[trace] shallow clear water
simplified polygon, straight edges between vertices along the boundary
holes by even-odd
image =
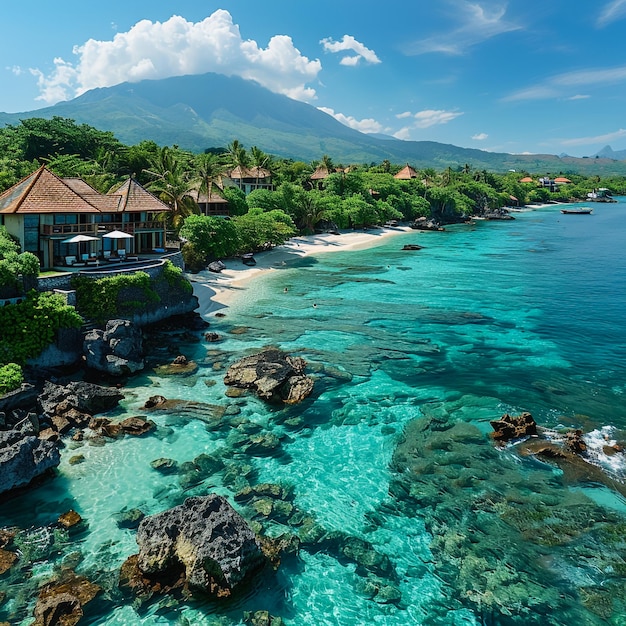
[[[496,451],[489,439],[490,421],[506,413],[530,411],[540,425],[578,427],[586,431],[597,462],[618,479],[624,472],[623,454],[605,458],[600,443],[604,437],[625,441],[626,341],[622,315],[626,299],[626,204],[597,205],[592,216],[563,216],[556,207],[516,215],[515,222],[486,222],[448,228],[445,233],[401,233],[370,249],[308,257],[258,278],[211,327],[224,338],[217,344],[178,342],[181,351],[201,365],[197,374],[186,379],[159,377],[151,370],[132,380],[123,405],[113,417],[144,414],[143,403],[153,394],[225,407],[232,420],[222,427],[192,412],[151,415],[158,427],[154,434],[97,445],[69,443],[55,479],[1,506],[0,526],[36,527],[52,523],[61,512],[74,507],[86,521],[89,529],[30,568],[30,583],[17,576],[4,580],[8,597],[0,607],[0,619],[28,625],[33,602],[22,597],[69,552],[81,551],[77,569],[108,590],[91,606],[82,624],[240,624],[245,611],[268,610],[293,625],[509,624],[618,623],[623,611],[622,579],[614,562],[602,561],[604,552],[626,558],[600,531],[620,525],[626,504],[618,491],[594,482],[571,482],[555,467],[521,458],[510,450]],[[135,507],[150,515],[180,503],[187,496],[214,491],[230,497],[247,482],[288,484],[293,490],[292,504],[328,531],[339,531],[364,540],[390,560],[394,573],[385,579],[400,595],[389,603],[365,588],[375,578],[332,550],[306,547],[246,596],[221,607],[207,602],[167,607],[154,604],[138,612],[110,588],[123,561],[136,551],[135,531],[119,527],[115,515]],[[222,381],[226,366],[241,355],[270,343],[305,357],[318,377],[315,397],[298,407],[278,410],[251,398],[227,399]],[[222,454],[233,463],[230,479],[220,471],[197,484],[155,471],[149,464],[158,457],[190,462],[200,454]],[[266,455],[241,454],[238,424],[247,419],[280,438],[280,445]],[[430,423],[416,435],[407,463],[418,482],[403,497],[400,447],[405,428],[417,420]],[[257,518],[271,535],[291,529],[288,523]],[[584,526],[581,511],[592,511],[602,528]],[[596,561],[575,551],[592,543]],[[535,540],[549,526],[560,539]],[[522,611],[530,596],[538,598],[530,615]],[[404,243],[420,243],[421,251],[402,251]],[[555,606],[552,591],[566,600],[566,608]],[[551,507],[540,528],[531,525]],[[450,434],[443,444],[439,430]],[[252,512],[237,505],[248,519]]]

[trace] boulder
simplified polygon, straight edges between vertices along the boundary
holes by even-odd
[[[215,261],[210,263],[207,267],[209,271],[216,273],[220,273],[222,270],[226,269],[226,265],[221,261]]]
[[[431,219],[422,216],[418,218],[411,224],[411,228],[417,230],[440,231],[446,230],[438,223]]]
[[[44,385],[43,390],[38,399],[39,408],[44,417],[50,418],[55,415],[65,415],[73,410],[90,416],[94,414],[108,411],[116,407],[124,395],[117,389],[102,386],[82,381],[75,381],[63,386],[48,382]]]
[[[0,493],[4,493],[13,489],[26,486],[35,478],[58,466],[60,462],[60,454],[58,444],[53,441],[42,440],[38,437],[35,429],[29,420],[25,420],[22,425],[11,430],[0,432]]]
[[[141,330],[127,320],[108,320],[105,330],[95,329],[85,334],[83,345],[86,367],[115,376],[127,375],[144,369],[143,350],[143,339]]]
[[[505,414],[498,420],[489,422],[494,430],[492,434],[493,439],[502,443],[528,436],[537,436],[537,425],[530,412],[523,412],[518,417]]]
[[[301,357],[292,357],[277,348],[268,348],[260,352],[244,358],[230,366],[224,379],[224,384],[240,388],[254,390],[260,398],[274,402],[283,402],[291,404],[300,402],[312,392],[314,384],[313,379],[305,375],[306,362]]]
[[[35,620],[32,626],[72,626],[78,623],[83,615],[83,606],[92,600],[102,590],[99,586],[69,570],[62,571],[60,580],[46,584],[41,588],[37,604],[34,611]]]
[[[162,513],[147,517],[140,523],[137,535],[138,550],[137,567],[143,576],[160,580],[176,580],[183,569],[186,584],[191,591],[199,591],[218,597],[225,597],[244,584],[267,563],[256,536],[246,522],[223,497],[213,494],[208,496],[188,498],[183,504]]]

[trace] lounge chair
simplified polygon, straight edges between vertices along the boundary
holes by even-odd
[[[124,249],[119,249],[117,252],[118,255],[120,259],[125,259],[126,257],[126,250]]]
[[[68,256],[64,257],[65,266],[71,266],[75,264],[77,260],[76,256]]]

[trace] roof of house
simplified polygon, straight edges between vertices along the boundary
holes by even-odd
[[[329,171],[326,167],[322,166],[319,166],[311,176],[311,180],[320,180],[324,179],[329,176]]]
[[[130,178],[107,194],[101,194],[83,180],[76,178],[60,178],[43,166],[0,195],[0,214],[25,213],[37,214],[48,213],[109,213],[146,211],[155,212],[170,211],[170,207]]]
[[[554,179],[554,182],[559,183],[571,183],[571,180],[568,179],[564,177],[558,177]]]
[[[162,201],[132,178],[129,178],[122,183],[108,192],[107,196],[121,198],[119,211],[126,212],[160,212],[171,211],[171,207]]]
[[[529,183],[533,182],[533,179],[530,177],[525,177],[519,180],[520,183]]]
[[[257,179],[270,178],[271,174],[269,170],[256,166],[248,168],[246,167],[237,166],[227,174],[232,179]]]
[[[210,203],[223,203],[225,204],[229,202],[224,198],[216,193],[212,191],[210,196],[206,193],[198,193],[196,197],[196,201],[198,204],[203,203],[203,204]]]
[[[396,174],[393,177],[397,179],[406,180],[418,177],[418,172],[408,164]]]
[[[0,214],[27,213],[96,213],[106,210],[105,206],[112,206],[117,203],[114,199],[102,201],[103,196],[91,189],[92,194],[85,196],[79,193],[68,183],[54,174],[44,166],[43,166],[4,192],[0,196]]]

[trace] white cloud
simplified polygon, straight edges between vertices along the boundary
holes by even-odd
[[[395,138],[401,140],[410,140],[411,138],[411,129],[408,127],[404,127],[391,135]]]
[[[478,141],[483,141],[487,139],[488,138],[488,134],[484,133],[479,133],[472,136],[472,139]]]
[[[439,53],[458,55],[465,53],[467,49],[493,37],[509,32],[520,30],[522,26],[506,20],[507,4],[480,3],[467,0],[449,0],[452,7],[448,10],[448,14],[454,16],[460,26],[447,33],[441,33],[436,36],[416,42],[407,48],[406,52],[410,54]]]
[[[573,71],[549,77],[540,83],[518,91],[506,96],[503,101],[535,100],[560,98],[580,99],[586,97],[574,94],[570,96],[568,92],[584,87],[603,85],[609,85],[626,82],[626,66],[620,66],[613,68],[603,68]]]
[[[597,21],[597,26],[601,28],[626,16],[626,0],[612,0],[604,6],[599,15]]]
[[[620,129],[614,132],[602,135],[587,137],[575,138],[561,141],[561,144],[565,146],[573,146],[590,145],[598,143],[607,143],[626,136],[626,129]]]
[[[375,52],[356,40],[355,38],[349,35],[344,35],[341,41],[334,42],[331,38],[326,38],[320,41],[325,51],[334,53],[349,52],[353,53],[345,56],[341,59],[340,64],[348,66],[356,66],[362,58],[366,63],[376,64],[381,63]]]
[[[382,125],[374,119],[370,118],[359,120],[351,116],[347,116],[341,113],[336,113],[333,109],[325,107],[318,107],[319,110],[335,118],[336,120],[349,127],[364,133],[379,133],[384,130]]]
[[[441,110],[424,110],[415,114],[414,117],[416,120],[415,127],[420,128],[426,128],[440,124],[445,124],[462,115],[462,112],[457,112]]]
[[[407,111],[396,115],[396,118],[399,119],[403,119],[412,117],[412,113],[409,111]]]
[[[198,23],[189,22],[178,15],[163,22],[140,21],[126,32],[115,34],[111,41],[99,41],[91,39],[72,50],[79,60],[74,64],[55,58],[55,69],[49,76],[36,69],[30,71],[37,76],[41,94],[38,98],[50,104],[73,97],[93,88],[110,86],[124,82],[210,72],[232,75],[255,80],[269,89],[300,100],[310,101],[316,98],[315,89],[306,86],[321,72],[320,60],[311,60],[301,54],[289,36],[279,35],[272,37],[265,48],[259,47],[256,41],[243,39],[229,12],[221,9]]]
[[[567,99],[572,101],[577,100],[588,99],[592,96],[584,94],[583,94],[577,94],[568,98]]]

